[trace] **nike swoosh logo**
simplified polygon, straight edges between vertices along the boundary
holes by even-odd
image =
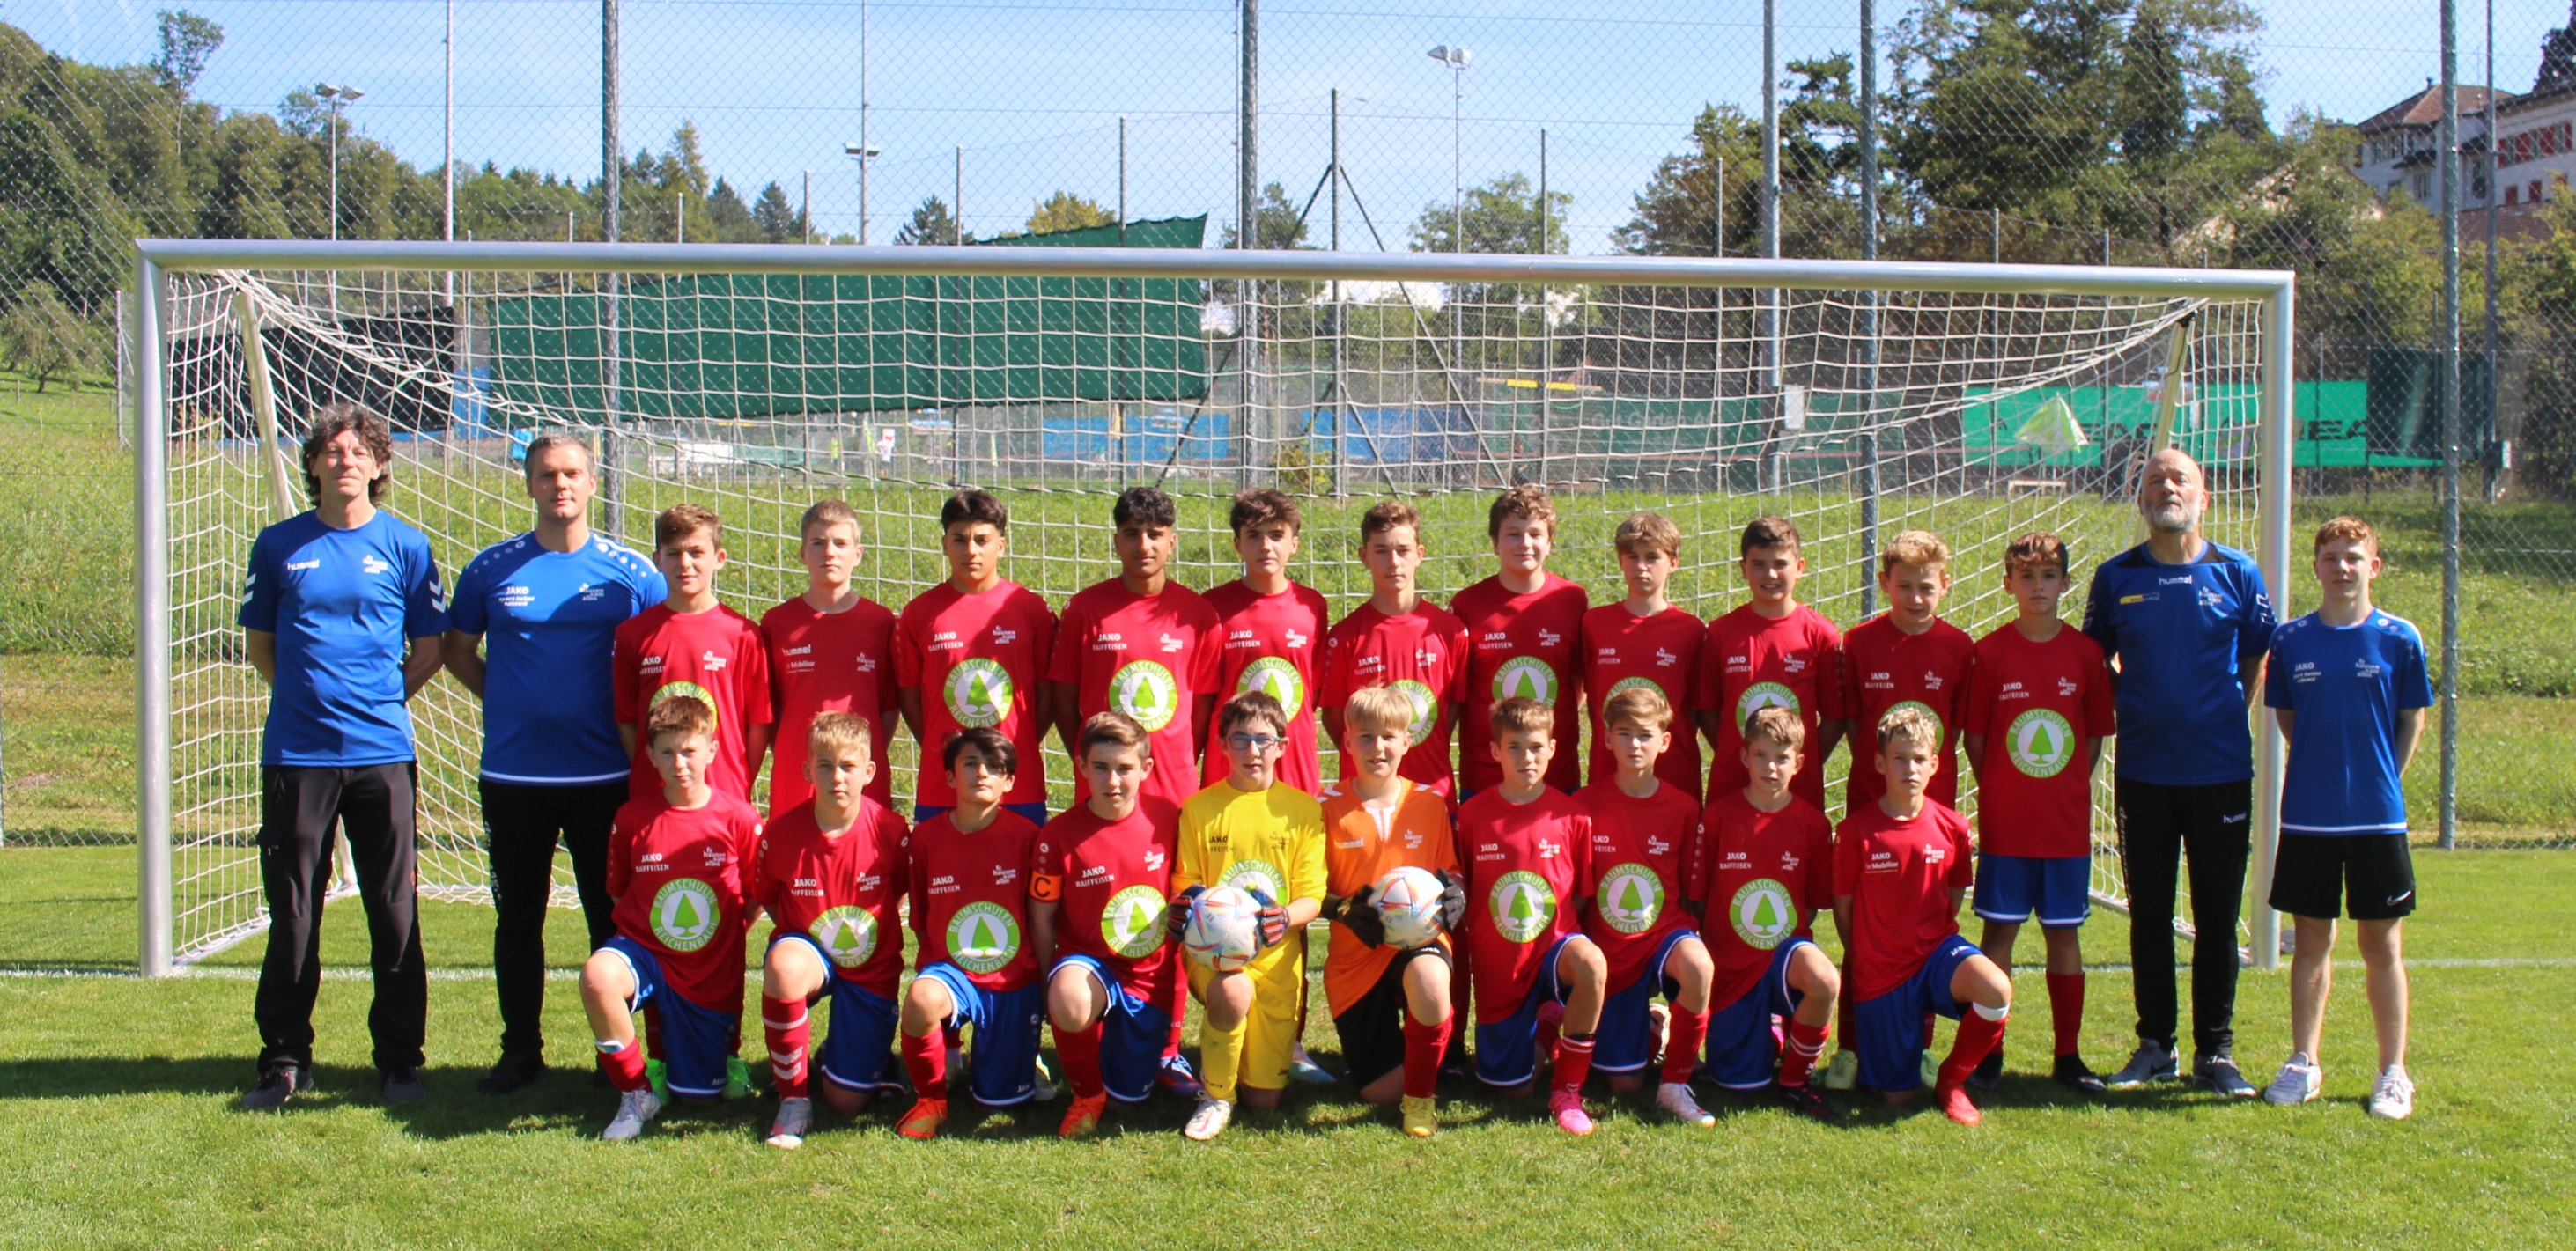
[[[2388,898],[2385,906],[2395,906],[2410,898],[2414,892],[2410,890]]]

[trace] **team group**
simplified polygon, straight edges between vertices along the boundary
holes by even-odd
[[[2414,627],[2375,608],[2376,538],[2341,517],[2314,549],[2323,607],[2276,629],[2270,597],[2246,556],[2201,538],[2199,468],[2178,451],[2150,460],[2138,501],[2151,538],[2095,569],[2082,629],[2060,621],[2071,556],[2043,531],[2002,554],[2015,618],[1978,640],[1941,619],[1949,550],[1928,533],[1898,535],[1880,561],[1888,609],[1843,634],[1797,598],[1801,537],[1785,518],[1745,528],[1739,562],[1750,599],[1706,622],[1665,599],[1681,537],[1668,519],[1640,512],[1614,538],[1625,596],[1597,608],[1548,568],[1557,516],[1546,492],[1502,491],[1489,513],[1496,574],[1434,606],[1415,577],[1426,553],[1418,512],[1392,500],[1367,510],[1360,540],[1371,595],[1340,621],[1289,573],[1302,523],[1294,499],[1272,489],[1238,493],[1230,525],[1244,575],[1203,595],[1173,583],[1173,501],[1152,487],[1120,495],[1112,515],[1119,572],[1056,611],[1002,574],[1010,519],[998,499],[959,491],[938,517],[949,575],[896,614],[853,589],[860,519],[838,500],[809,508],[799,526],[805,593],[753,621],[720,603],[714,582],[727,559],[720,519],[694,504],[665,511],[651,563],[589,529],[587,446],[545,433],[525,453],[538,524],[474,557],[449,605],[423,536],[375,507],[390,483],[384,423],[355,406],[318,412],[303,453],[315,510],[263,530],[239,620],[272,692],[259,842],[272,923],[255,1014],[263,1037],[260,1083],[241,1102],[275,1108],[312,1087],[314,940],[335,826],[347,833],[370,918],[379,1085],[388,1101],[420,1098],[426,983],[412,889],[413,758],[406,700],[444,666],[484,703],[481,780],[504,1032],[485,1090],[504,1095],[544,1074],[544,913],[557,843],[569,847],[594,949],[580,975],[601,1074],[620,1094],[608,1139],[634,1138],[669,1099],[715,1099],[749,1086],[740,1057],[746,939],[764,913],[761,1019],[778,1106],[769,1142],[792,1148],[812,1129],[813,1094],[848,1115],[882,1094],[911,1093],[898,1133],[935,1137],[953,1088],[991,1106],[1053,1097],[1039,1056],[1049,1028],[1071,1100],[1059,1132],[1078,1137],[1159,1088],[1196,1101],[1185,1132],[1213,1138],[1238,1103],[1273,1107],[1291,1080],[1343,1080],[1429,1137],[1444,1070],[1524,1094],[1545,1082],[1553,1122],[1589,1134],[1589,1075],[1704,1127],[1693,1081],[1776,1100],[1819,1119],[1840,1115],[1809,1081],[1830,1031],[1842,1044],[1820,1083],[1901,1100],[1930,1083],[1935,1104],[1961,1123],[2000,1079],[2019,927],[2044,932],[2055,1077],[2088,1093],[2178,1078],[2171,909],[2186,851],[2201,939],[2194,958],[2195,1076],[2226,1095],[2254,1095],[2232,1059],[2233,932],[2248,845],[2251,747],[2245,708],[2260,690],[2292,737],[2272,904],[2298,918],[2291,1056],[2264,1094],[2302,1103],[2319,1095],[2317,1055],[2335,917],[2361,928],[2382,1062],[2370,1109],[2401,1118],[2411,1109],[2397,923],[2414,906],[2400,778],[2431,697]],[[2092,774],[2109,736],[2122,734],[2117,802],[2130,889],[2141,1044],[2120,1072],[2098,1077],[2077,1053],[2085,1000],[2079,928],[2089,915]],[[1310,923],[1328,921],[1322,980],[1347,1071],[1335,1079],[1304,1056]],[[1245,952],[1213,960],[1179,942],[1196,909],[1239,892],[1257,908]],[[893,811],[886,743],[898,722],[923,745],[910,823]],[[1075,804],[1050,818],[1040,742],[1052,730],[1075,765]],[[1828,823],[1822,766],[1849,739],[1848,816]],[[1960,750],[1979,785],[1975,834],[1954,808]],[[1846,958],[1839,968],[1812,941],[1830,908]],[[1190,999],[1201,1004],[1199,1066],[1182,1052]],[[1960,1022],[1937,1065],[1928,1055],[1935,1015]],[[1341,777],[1319,774],[1318,726],[1340,749]],[[768,818],[751,804],[754,780],[772,755]],[[1956,919],[1972,890],[1982,941],[1968,943]],[[1438,883],[1430,900],[1402,885],[1415,869]],[[829,1002],[829,1029],[814,1043],[812,1009]]]

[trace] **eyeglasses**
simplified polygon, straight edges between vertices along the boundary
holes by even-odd
[[[1282,745],[1283,740],[1276,736],[1237,733],[1227,735],[1225,741],[1231,749],[1238,751],[1266,752]]]

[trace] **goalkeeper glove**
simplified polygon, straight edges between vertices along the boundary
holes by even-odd
[[[1440,908],[1441,919],[1444,928],[1454,933],[1463,921],[1467,910],[1467,898],[1463,884],[1456,876],[1445,870],[1436,871],[1435,876],[1443,886]]]
[[[1385,944],[1384,922],[1375,905],[1374,886],[1365,886],[1344,900],[1340,912],[1340,920],[1366,947],[1375,948]]]
[[[1284,941],[1288,931],[1288,920],[1284,909],[1267,893],[1257,887],[1248,889],[1247,893],[1258,904],[1256,940],[1259,947],[1266,950]]]
[[[1167,928],[1169,936],[1176,941],[1182,939],[1191,909],[1197,899],[1204,891],[1205,887],[1194,885],[1173,898],[1167,906]]]

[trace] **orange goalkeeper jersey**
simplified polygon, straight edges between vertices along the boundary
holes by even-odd
[[[1399,778],[1403,791],[1392,808],[1370,809],[1351,790],[1351,781],[1330,784],[1322,795],[1326,840],[1327,896],[1337,898],[1350,896],[1397,868],[1409,866],[1458,874],[1453,828],[1445,801],[1429,788]],[[1365,996],[1385,972],[1397,953],[1390,946],[1369,947],[1337,919],[1331,925],[1324,976],[1329,1012],[1338,1017]]]

